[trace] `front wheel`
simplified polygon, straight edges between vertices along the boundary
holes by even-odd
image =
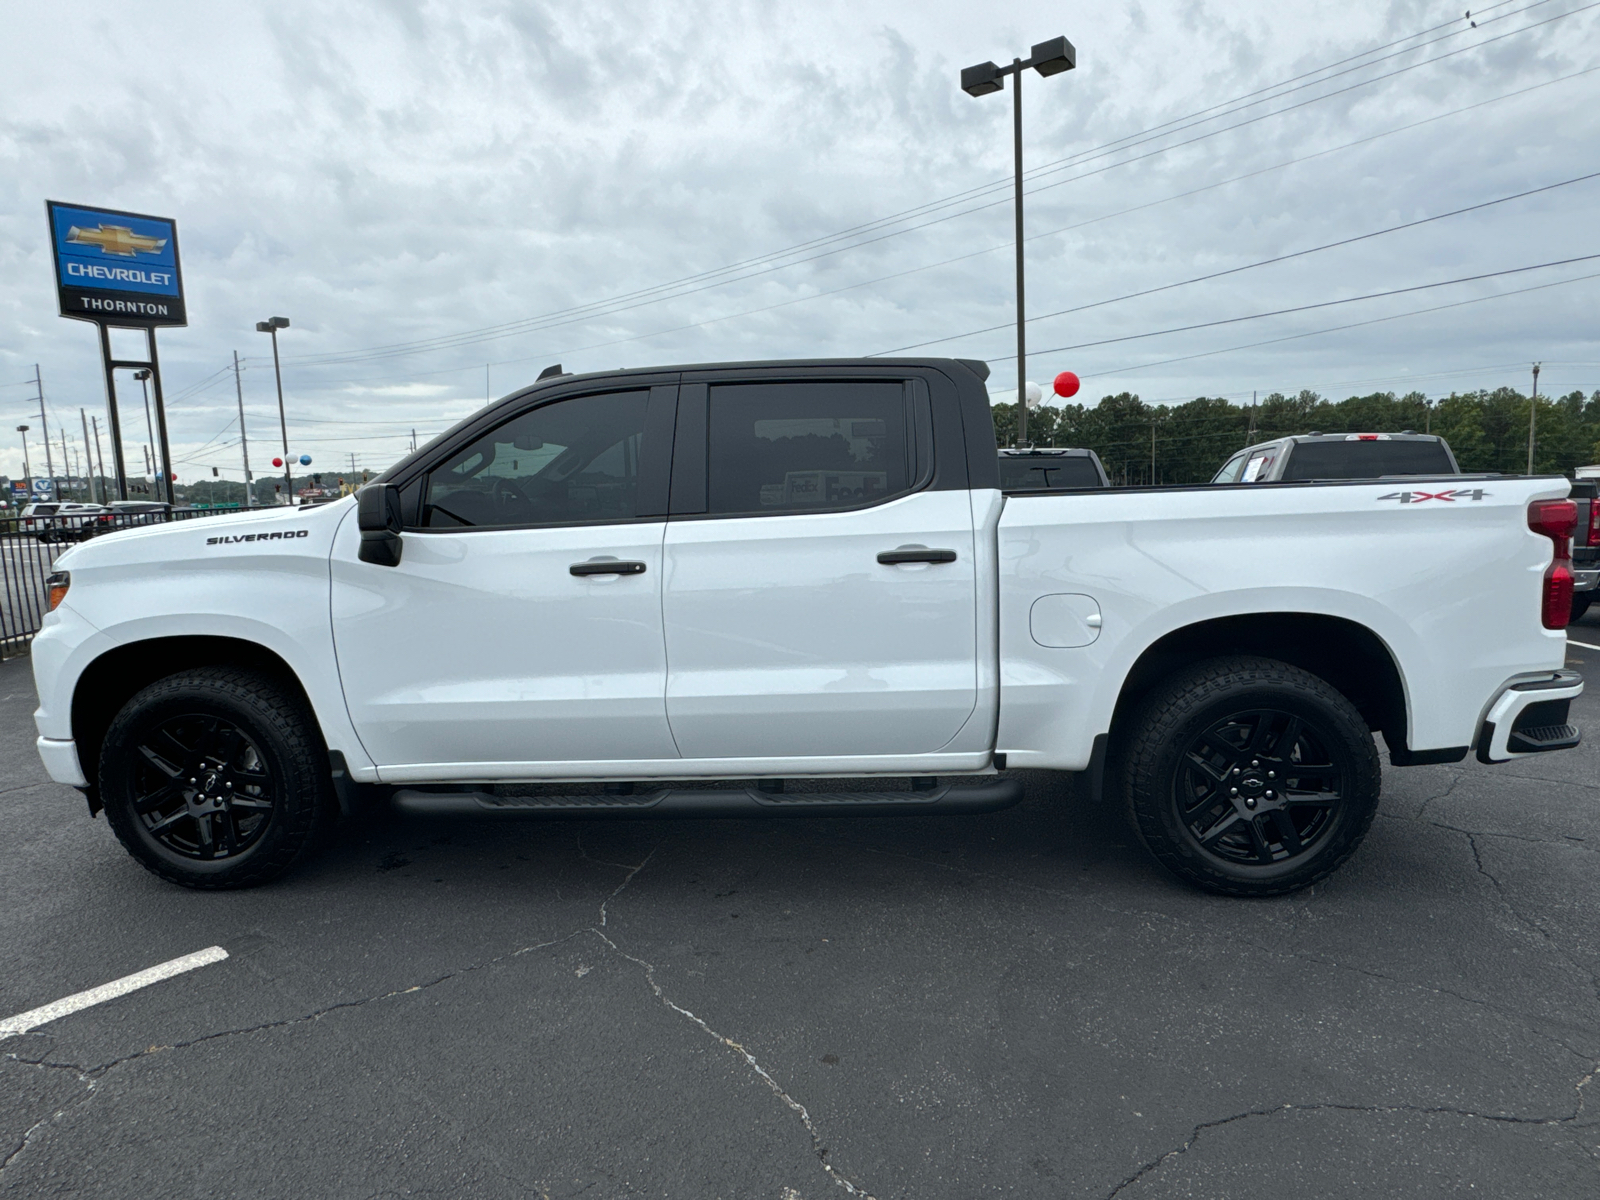
[[[1269,896],[1293,892],[1327,877],[1355,852],[1375,817],[1382,775],[1372,735],[1352,703],[1322,679],[1288,664],[1265,658],[1232,656],[1205,661],[1179,673],[1143,703],[1124,742],[1123,793],[1136,830],[1153,856],[1182,879],[1213,892],[1238,896]]]
[[[245,670],[216,667],[184,671],[151,684],[132,698],[115,717],[104,739],[100,759],[99,786],[109,824],[130,854],[156,875],[179,885],[207,889],[240,888],[264,883],[285,872],[306,852],[332,804],[332,783],[326,752],[306,704],[269,677]]]

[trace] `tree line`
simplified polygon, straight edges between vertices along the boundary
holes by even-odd
[[[1098,404],[1046,404],[1029,414],[1029,441],[1035,445],[1095,449],[1114,484],[1187,484],[1208,482],[1233,453],[1248,445],[1291,434],[1412,431],[1445,437],[1464,472],[1525,473],[1531,399],[1510,386],[1431,398],[1422,393],[1378,392],[1334,402],[1306,389],[1294,397],[1275,392],[1253,405],[1240,405],[1221,398],[1201,397],[1180,405],[1147,405],[1130,392],[1104,396]],[[1537,398],[1534,472],[1571,474],[1575,467],[1600,462],[1600,392],[1574,391],[1564,396]],[[1017,422],[1016,405],[1006,404],[993,408],[998,444],[1014,445]]]

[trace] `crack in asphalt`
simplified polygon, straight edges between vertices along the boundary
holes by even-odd
[[[876,1200],[872,1195],[834,1167],[828,1160],[829,1148],[822,1138],[806,1106],[789,1094],[744,1045],[712,1028],[703,1018],[672,1000],[656,979],[654,964],[625,951],[603,931],[607,921],[607,905],[620,894],[648,864],[655,852],[654,847],[638,865],[615,863],[606,864],[627,871],[627,875],[602,904],[600,926],[589,928],[613,952],[642,969],[646,981],[655,996],[665,1007],[694,1024],[710,1037],[739,1055],[746,1064],[799,1119],[811,1140],[813,1149],[824,1171],[832,1181],[851,1195],[867,1200]],[[605,861],[591,858],[593,862]]]
[[[1439,985],[1400,978],[1311,951],[1290,950],[1241,932],[1236,934],[1237,940],[1255,949],[1287,960],[1308,962],[1386,982],[1405,989],[1449,997],[1484,1009],[1505,1018],[1528,1033],[1560,1048],[1580,1061],[1589,1062],[1592,1056],[1555,1035],[1528,1023],[1523,1014],[1491,1001],[1461,993]],[[858,845],[863,851],[977,878],[995,881],[1006,886],[1067,900],[1077,900],[1113,915],[1166,922],[1175,927],[1190,932],[1204,932],[1195,923],[1159,910],[1119,908],[1093,896],[1069,892],[971,867],[931,860],[912,854]],[[1554,945],[1556,952],[1586,975],[1590,974]],[[1409,817],[1396,817],[1397,820],[1415,820]]]
[[[1424,800],[1415,817],[1410,819],[1421,820],[1429,807],[1436,801],[1447,799],[1455,790],[1465,776],[1463,772],[1456,771],[1445,791],[1435,796],[1430,796]]]
[[[655,965],[625,951],[605,932],[609,919],[608,905],[623,893],[654,856],[655,847],[637,864],[619,863],[593,857],[582,846],[580,832],[577,847],[581,859],[627,872],[622,880],[600,903],[598,925],[591,925],[548,940],[523,947],[439,975],[423,983],[367,997],[334,1003],[304,1014],[205,1034],[188,1040],[150,1047],[91,1067],[24,1057],[14,1051],[5,1053],[5,1059],[23,1065],[72,1073],[86,1086],[83,1095],[31,1125],[14,1149],[0,1160],[0,1180],[41,1129],[92,1099],[101,1078],[122,1065],[167,1052],[193,1048],[210,1042],[314,1022],[331,1014],[418,993],[459,977],[488,968],[532,952],[558,945],[591,933],[616,954],[640,967],[653,994],[664,1006],[698,1026],[705,1033],[740,1056],[750,1068],[799,1119],[805,1129],[824,1172],[851,1195],[870,1200],[876,1199],[826,1160],[829,1152],[806,1106],[793,1098],[742,1044],[715,1030],[695,1013],[674,1002],[655,979]]]
[[[1147,1162],[1119,1183],[1106,1195],[1105,1200],[1113,1200],[1144,1177],[1169,1162],[1187,1153],[1205,1132],[1246,1120],[1295,1112],[1345,1112],[1371,1115],[1406,1114],[1455,1116],[1494,1123],[1550,1127],[1569,1124],[1577,1121],[1584,1111],[1583,1089],[1600,1070],[1599,1062],[1575,1084],[1576,1102],[1572,1113],[1558,1117],[1529,1117],[1500,1113],[1489,1113],[1446,1106],[1394,1105],[1363,1105],[1332,1103],[1295,1104],[1286,1103],[1269,1108],[1253,1109],[1195,1125],[1187,1139],[1179,1146]]]

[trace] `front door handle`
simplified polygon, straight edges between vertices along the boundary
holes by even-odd
[[[574,576],[619,575],[636,575],[646,572],[646,563],[639,561],[610,560],[594,560],[572,564],[569,568],[570,574]]]
[[[921,547],[903,547],[895,550],[880,552],[877,556],[878,564],[893,565],[919,563],[942,564],[956,561],[957,555],[953,549],[932,549]]]

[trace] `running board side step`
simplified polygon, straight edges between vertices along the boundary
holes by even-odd
[[[716,789],[668,787],[628,794],[491,794],[483,792],[437,792],[403,788],[393,794],[393,807],[408,814],[447,816],[538,817],[734,817],[903,816],[988,813],[1010,807],[1023,799],[1023,787],[1017,780],[988,777],[981,783],[944,784],[924,791],[795,792],[767,791],[753,786]]]

